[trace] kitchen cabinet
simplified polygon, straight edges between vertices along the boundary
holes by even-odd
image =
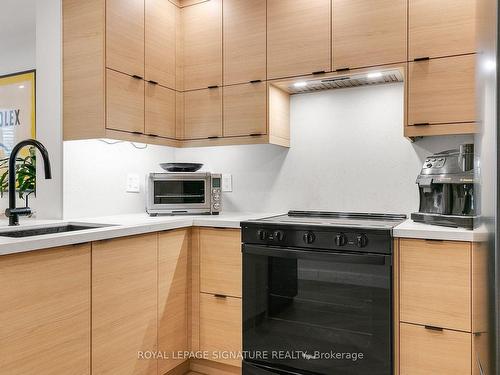
[[[466,55],[453,57],[434,59],[409,63],[408,88],[408,127],[433,127],[437,129],[444,124],[461,124],[456,127],[469,131],[476,121],[475,94],[475,55]]]
[[[176,135],[176,92],[168,88],[146,82],[145,95],[145,134],[175,139]]]
[[[103,374],[130,373],[145,375],[157,374],[157,361],[153,359],[141,359],[138,353],[146,351],[154,351],[157,347],[157,322],[158,274],[157,233],[107,240],[93,243],[92,252],[92,374]]]
[[[137,75],[144,78],[144,49],[145,27],[144,0],[106,0],[106,67],[131,75]]]
[[[282,78],[286,77],[310,74],[314,72],[331,71],[331,7],[330,0],[267,0],[267,69],[268,79]]]
[[[181,19],[183,34],[183,44],[182,48],[183,54],[182,60],[183,68],[183,90],[201,89],[209,87],[222,85],[222,0],[208,0],[208,1],[181,8]]]
[[[107,128],[121,131],[125,131],[133,133],[144,133],[144,80],[136,78],[108,69],[107,74],[106,107],[107,105],[107,119],[106,124]]]
[[[401,339],[401,354],[400,361],[401,375],[425,375],[429,374],[452,375],[470,375],[472,370],[471,355],[471,334],[469,333],[446,330],[438,330],[416,325],[402,323],[400,327]]]
[[[267,87],[265,82],[260,82],[256,83],[250,83],[223,87],[223,126],[224,136],[262,135],[267,133]]]
[[[184,107],[184,139],[205,139],[222,137],[222,87],[208,89],[191,91],[183,93]]]
[[[223,23],[224,85],[229,85],[259,80],[266,81],[266,0],[223,0]]]
[[[2,352],[0,359],[1,374],[17,375],[34,374],[63,374],[90,375],[90,287],[91,258],[90,243],[18,254],[0,256],[0,282],[2,286],[0,293],[0,322],[0,345]]]
[[[475,0],[409,0],[409,37],[408,41],[409,49],[408,59],[412,61],[416,59],[427,57],[431,58],[465,54],[476,52],[476,7],[477,5]]]
[[[188,282],[189,278],[189,250],[190,232],[187,228],[173,231],[161,232],[158,236],[158,351],[165,353],[175,353],[189,350],[188,339],[188,295],[189,287]],[[181,364],[184,360],[180,358],[161,358],[158,362],[158,374],[164,374]]]
[[[406,0],[332,0],[332,14],[333,70],[340,69],[365,67],[406,61],[407,29],[406,19],[407,5]]]
[[[176,89],[176,54],[177,32],[177,16],[178,10],[176,6],[169,1],[161,0],[145,0],[145,80],[152,81],[171,89]]]
[[[200,350],[212,353],[221,353],[224,355],[236,355],[242,351],[242,304],[240,298],[225,297],[202,293],[200,297]],[[234,366],[241,366],[241,360],[237,358],[224,358],[221,356],[216,356],[211,360]]]

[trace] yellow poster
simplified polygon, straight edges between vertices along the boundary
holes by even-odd
[[[0,77],[0,159],[7,157],[12,149],[19,141],[30,138],[36,138],[35,93],[35,71],[29,71]]]

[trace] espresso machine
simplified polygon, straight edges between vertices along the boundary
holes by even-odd
[[[421,171],[416,180],[419,189],[420,199],[419,212],[411,214],[412,221],[435,225],[473,229],[477,217],[474,193],[477,179],[474,169],[474,144],[462,144],[459,149],[444,151],[427,157]]]

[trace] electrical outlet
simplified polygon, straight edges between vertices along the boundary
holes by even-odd
[[[140,179],[139,175],[135,174],[129,174],[128,173],[127,178],[126,192],[131,193],[139,193],[140,191]]]
[[[222,174],[222,191],[225,192],[231,192],[233,191],[232,182],[232,175],[230,174]]]

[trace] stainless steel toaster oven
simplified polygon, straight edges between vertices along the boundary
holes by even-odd
[[[147,213],[151,216],[161,215],[190,214],[211,214],[216,215],[220,213],[222,208],[221,193],[221,174],[215,174],[207,172],[182,172],[178,173],[152,173],[148,175],[146,186],[147,201],[146,208]]]

